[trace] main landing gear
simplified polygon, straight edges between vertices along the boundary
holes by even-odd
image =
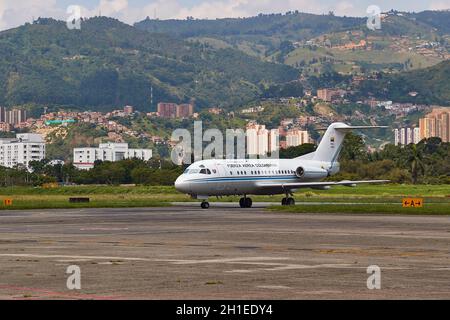
[[[239,202],[241,208],[251,208],[253,203],[251,198],[243,197],[245,198],[241,198]]]
[[[286,197],[288,198],[283,198],[282,201],[282,205],[285,206],[294,206],[295,204],[295,199],[291,197]]]
[[[209,202],[205,201],[204,200],[201,204],[201,208],[204,209],[209,209],[210,205]]]
[[[295,200],[296,199],[292,198],[292,193],[286,193],[286,197],[282,199],[282,205],[285,206],[295,206]],[[291,196],[291,197],[289,196],[290,194]]]

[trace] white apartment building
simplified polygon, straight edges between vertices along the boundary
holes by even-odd
[[[31,161],[39,161],[45,158],[46,146],[42,136],[38,134],[24,133],[26,134],[17,134],[15,138],[6,138],[0,139],[0,166],[11,168],[22,165],[28,168]]]
[[[414,144],[418,144],[422,139],[420,132],[420,128],[418,127],[413,129],[413,142]]]
[[[263,156],[276,151],[279,149],[279,133],[278,129],[272,129],[270,130],[266,129],[265,125],[251,124],[246,128],[247,155],[254,156],[258,155]]]
[[[300,145],[305,144],[310,142],[310,140],[308,132],[303,130],[294,129],[288,131],[286,137],[286,146],[287,148],[291,147],[295,147]]]
[[[394,129],[394,142],[395,146],[404,145],[414,144],[418,144],[422,139],[421,140],[420,129],[418,128],[402,128],[398,129]]]
[[[280,137],[279,139],[280,134],[278,129],[271,129],[269,132],[269,137],[268,144],[269,152],[271,153],[275,152],[279,150],[280,142]]]
[[[401,140],[400,135],[400,130],[398,129],[394,129],[394,145],[397,146],[399,145]]]
[[[258,153],[258,135],[259,125],[257,129],[256,127],[247,128],[246,132],[247,152],[248,155],[257,155]]]
[[[129,149],[128,143],[103,143],[105,144],[100,144],[98,148],[75,148],[73,155],[74,166],[79,169],[89,170],[93,168],[95,161],[108,161],[112,162],[121,161],[121,160],[135,158],[147,161],[152,158],[152,149]]]

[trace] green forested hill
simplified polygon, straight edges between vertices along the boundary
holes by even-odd
[[[318,35],[334,31],[341,31],[356,27],[365,23],[366,19],[360,18],[339,17],[332,15],[319,15],[296,12],[290,12],[286,14],[269,14],[246,18],[233,18],[210,20],[203,19],[171,20],[153,20],[148,18],[134,25],[138,28],[147,31],[173,34],[185,37],[220,36],[250,36],[281,37],[293,40],[308,39]]]
[[[135,24],[137,28],[148,31],[153,32],[177,35],[187,38],[192,37],[211,37],[246,36],[256,38],[273,37],[288,40],[306,40],[324,34],[364,28],[368,19],[364,17],[342,17],[332,14],[320,15],[298,12],[289,12],[285,14],[261,14],[255,17],[217,19],[213,20],[201,19],[171,20],[146,19]],[[436,31],[440,34],[450,34],[450,10],[445,11],[425,11],[417,13],[390,11],[388,18],[383,21],[384,26],[376,33],[386,35],[423,35]]]
[[[449,79],[450,71],[450,59],[439,64],[429,68],[385,76],[379,81],[367,81],[361,85],[361,92],[363,96],[372,95],[376,96],[380,98],[392,100],[398,102],[413,102],[427,104],[434,104],[450,106],[450,83]],[[414,97],[408,94],[411,92],[416,92],[419,94]]]
[[[450,34],[450,10],[444,10],[442,11],[425,11],[417,13],[413,13],[409,14],[409,17],[415,19],[420,22],[427,24],[437,29],[440,34]]]
[[[248,54],[260,57],[266,57],[278,50],[284,41],[296,41],[307,40],[326,33],[343,31],[358,28],[364,24],[367,19],[361,18],[337,17],[332,14],[324,15],[319,15],[297,12],[289,12],[285,14],[261,14],[255,17],[241,18],[231,18],[210,20],[204,19],[168,20],[154,20],[149,18],[135,24],[138,29],[155,32],[174,35],[192,40],[197,40],[211,44],[221,46],[226,45],[234,47]]]
[[[426,11],[418,13],[406,13],[391,11],[388,17],[383,21],[381,30],[369,31],[366,26],[367,17],[339,17],[331,13],[327,15],[319,15],[297,12],[289,12],[285,14],[261,14],[255,17],[243,18],[232,18],[211,20],[201,19],[173,20],[161,20],[147,19],[135,24],[137,28],[148,31],[175,35],[187,38],[216,38],[237,46],[245,47],[246,42],[254,45],[265,46],[270,51],[271,47],[279,45],[283,41],[298,41],[311,39],[320,35],[337,33],[352,30],[362,30],[369,35],[384,36],[404,36],[419,37],[434,40],[437,33],[441,35],[450,33],[450,11]]]
[[[196,43],[188,43],[169,35],[157,34],[142,31],[113,19],[101,17],[82,21],[81,30],[68,30],[65,23],[51,19],[39,19],[34,23],[0,33],[0,104],[10,106],[27,104],[69,106],[84,109],[109,109],[126,104],[133,105],[142,110],[150,111],[150,87],[153,86],[155,103],[164,100],[178,102],[188,101],[194,99],[199,107],[215,105],[224,106],[242,103],[259,96],[263,91],[264,87],[274,83],[282,83],[296,79],[298,75],[297,71],[291,67],[264,62],[233,49],[215,49]]]

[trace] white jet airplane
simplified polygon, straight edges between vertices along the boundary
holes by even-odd
[[[349,126],[343,123],[333,123],[326,131],[316,151],[312,153],[293,159],[243,159],[209,160],[199,161],[191,165],[175,182],[175,188],[182,193],[188,194],[197,199],[203,200],[201,206],[204,210],[209,208],[208,198],[212,196],[244,196],[240,200],[240,208],[252,208],[252,200],[247,195],[269,195],[286,194],[282,201],[282,205],[295,205],[295,201],[292,197],[295,191],[302,188],[308,188],[326,190],[339,185],[355,188],[357,184],[370,183],[380,183],[389,182],[387,180],[324,182],[320,181],[339,172],[341,166],[337,160],[341,150],[346,133],[352,130],[363,129],[382,128],[386,127]]]

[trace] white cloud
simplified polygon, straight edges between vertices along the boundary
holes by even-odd
[[[57,7],[56,0],[42,0],[38,1],[30,0],[23,0],[19,1],[15,0],[0,0],[0,30],[19,26],[26,22],[31,22],[33,18],[44,17],[51,17],[60,18],[64,16],[64,11]]]
[[[102,12],[102,14],[107,15],[107,16],[122,12],[127,10],[128,8],[128,0],[100,0],[100,3],[98,7],[98,10]]]
[[[365,14],[365,12],[361,12],[359,8],[355,8],[355,7],[352,2],[346,1],[341,1],[335,6],[334,13],[339,16],[360,16]]]
[[[450,0],[444,0],[440,1],[432,1],[429,7],[430,10],[450,10]]]

